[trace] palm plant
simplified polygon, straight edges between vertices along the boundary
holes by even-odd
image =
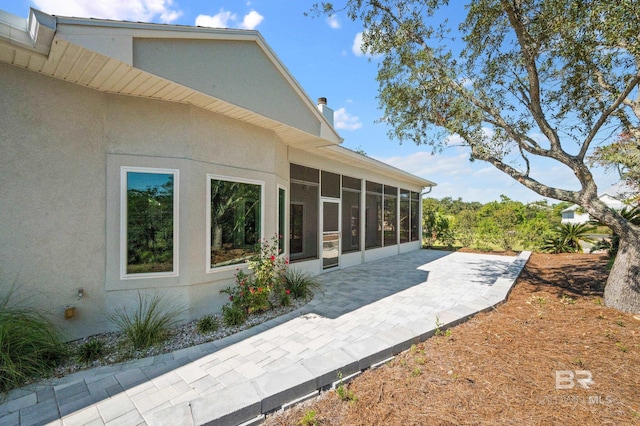
[[[580,224],[566,223],[561,223],[554,231],[554,235],[543,242],[541,249],[544,252],[559,253],[565,253],[580,252],[582,249],[580,245],[580,241],[591,243],[595,241],[588,235],[595,230],[594,226],[584,223]]]

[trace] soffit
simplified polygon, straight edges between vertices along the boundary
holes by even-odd
[[[173,102],[178,102],[192,105],[275,132],[286,144],[305,149],[323,146],[335,145],[340,140],[332,140],[313,135],[241,107],[133,67],[126,63],[66,41],[56,35],[53,40],[48,56],[6,41],[0,38],[0,61],[59,79],[107,93],[142,97]]]

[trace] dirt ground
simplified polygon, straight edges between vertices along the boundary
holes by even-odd
[[[487,425],[502,424],[525,425],[640,425],[640,317],[603,307],[602,292],[607,275],[605,255],[587,254],[533,254],[506,302],[490,312],[481,314],[408,350],[383,367],[365,372],[344,387],[341,397],[335,390],[327,391],[320,397],[268,418],[265,425]]]

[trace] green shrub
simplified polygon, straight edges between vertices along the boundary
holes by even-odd
[[[184,310],[166,301],[161,294],[144,297],[138,292],[138,305],[136,310],[132,313],[128,312],[126,308],[118,309],[108,317],[111,322],[118,326],[128,342],[136,350],[144,349],[161,341],[165,338],[170,328],[176,325],[180,316]]]
[[[229,327],[234,326],[242,325],[246,320],[246,312],[241,308],[237,306],[233,305],[226,305],[222,307],[223,321],[224,325]]]
[[[4,393],[29,381],[46,375],[54,369],[66,354],[65,347],[55,326],[38,310],[15,302],[9,303],[11,298],[11,292],[0,300],[0,392]]]
[[[81,362],[88,363],[92,361],[96,360],[104,356],[105,352],[105,343],[100,340],[92,338],[78,347],[76,355],[77,360]]]
[[[204,334],[217,331],[219,328],[219,320],[212,315],[207,315],[197,321],[196,326],[198,333]]]
[[[284,286],[285,290],[289,290],[291,295],[295,298],[306,298],[313,295],[314,290],[319,290],[321,286],[317,279],[308,273],[292,268],[286,271],[284,275]]]
[[[243,310],[246,315],[263,312],[278,306],[290,304],[289,290],[285,289],[283,277],[288,267],[288,260],[279,256],[278,240],[275,236],[271,244],[265,240],[261,240],[259,246],[259,253],[248,261],[248,267],[253,273],[247,274],[239,268],[235,276],[236,284],[220,291],[229,295],[230,302],[226,306]]]
[[[591,243],[595,241],[588,235],[596,229],[588,224],[584,224],[562,223],[555,228],[554,235],[546,239],[541,246],[541,251],[549,253],[563,253],[582,252],[580,241]]]
[[[298,423],[299,425],[304,426],[317,426],[318,424],[316,417],[316,411],[314,410],[310,410],[305,413]]]

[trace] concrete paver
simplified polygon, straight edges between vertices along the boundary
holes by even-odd
[[[0,407],[0,425],[55,424],[118,424],[197,425],[211,422],[223,425],[235,425],[255,419],[292,401],[331,385],[341,377],[346,377],[384,361],[435,333],[435,329],[453,325],[504,300],[528,258],[529,253],[522,253],[519,257],[420,250],[354,267],[322,274],[319,278],[325,289],[311,302],[298,310],[221,340],[167,354],[107,367],[101,367],[12,391]]]

